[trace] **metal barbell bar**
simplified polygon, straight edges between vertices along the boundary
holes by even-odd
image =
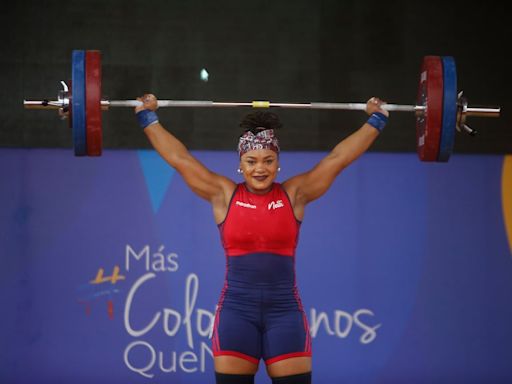
[[[240,107],[263,108],[304,109],[341,110],[359,110],[364,111],[366,108],[366,103],[346,103],[324,102],[298,103],[279,103],[267,101],[235,102],[225,102],[198,100],[158,100],[158,108],[164,108],[168,107],[175,108],[185,107],[192,108],[219,108]],[[66,109],[70,106],[62,100],[24,100],[24,109],[30,109],[51,110]],[[465,116],[494,117],[500,117],[500,107],[469,107],[465,106],[464,111]],[[101,106],[102,110],[108,110],[113,107],[136,107],[142,105],[141,101],[133,100],[101,100]],[[386,104],[382,107],[391,112],[410,112],[421,113],[425,111],[426,106],[394,104]]]

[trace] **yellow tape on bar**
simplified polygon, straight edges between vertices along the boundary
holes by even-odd
[[[268,101],[252,101],[252,107],[255,108],[269,108],[270,106],[270,102]]]

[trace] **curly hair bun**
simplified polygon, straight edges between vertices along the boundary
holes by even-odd
[[[282,127],[282,124],[278,116],[274,113],[266,111],[258,111],[247,114],[240,123],[240,127],[244,129],[244,131],[250,131],[255,134],[263,130],[272,129],[278,129]]]

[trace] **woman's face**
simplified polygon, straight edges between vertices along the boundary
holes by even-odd
[[[268,149],[258,149],[249,151],[242,155],[240,162],[240,166],[246,185],[250,192],[263,194],[270,190],[277,175],[279,165],[278,156],[275,151]]]

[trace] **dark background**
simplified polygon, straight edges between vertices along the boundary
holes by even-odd
[[[508,52],[512,35],[510,16],[505,10],[505,2],[481,2],[477,5],[459,1],[294,1],[119,1],[24,1],[4,3],[0,17],[2,36],[0,52],[1,101],[0,106],[0,147],[72,147],[71,131],[54,111],[23,110],[23,99],[55,99],[62,81],[71,77],[71,50],[76,49],[97,49],[102,51],[103,69],[103,96],[109,99],[132,99],[146,92],[155,93],[159,98],[225,101],[270,100],[274,102],[363,102],[375,94],[391,103],[415,104],[421,62],[424,55],[451,55],[457,64],[459,90],[464,90],[471,106],[502,106],[501,118],[468,118],[468,124],[480,132],[476,138],[457,133],[454,151],[460,153],[512,153],[511,103]],[[277,110],[285,126],[280,136],[284,150],[327,150],[362,124],[366,118],[362,111]],[[238,122],[249,109],[167,109],[158,111],[162,123],[192,149],[234,149],[239,131]],[[105,148],[150,148],[147,139],[141,132],[130,108],[117,108],[103,114],[104,144]],[[373,151],[411,152],[416,150],[415,119],[413,113],[395,112],[384,133],[372,147]],[[204,67],[210,74],[208,82],[200,80],[200,72]]]

